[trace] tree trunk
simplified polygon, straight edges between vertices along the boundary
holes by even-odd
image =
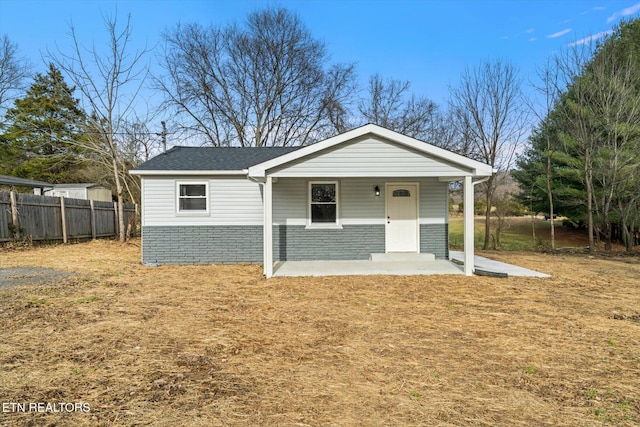
[[[595,253],[594,240],[594,233],[593,210],[593,190],[589,163],[591,162],[589,150],[586,150],[585,159],[585,182],[587,193],[587,221],[588,225],[589,245],[589,253]]]
[[[611,251],[612,247],[612,225],[607,212],[606,210],[604,213],[605,218],[604,221],[604,225],[605,231],[604,229],[605,241],[605,250],[607,251]]]
[[[622,222],[622,234],[624,245],[625,245],[625,249],[627,252],[631,252],[633,248],[633,241],[632,236],[626,223]]]
[[[126,231],[124,219],[123,198],[123,191],[122,184],[120,180],[119,170],[116,156],[112,152],[112,163],[116,187],[118,208],[118,223],[119,227],[118,234],[120,242],[124,243],[126,239]],[[112,151],[114,148],[112,144]]]
[[[487,182],[487,186],[486,203],[487,203],[485,219],[485,232],[483,248],[484,250],[488,250],[490,246],[491,236],[491,208],[493,192],[493,186],[494,178],[492,175]]]
[[[536,238],[535,218],[535,216],[533,212],[531,214],[532,233],[533,245],[533,249],[535,250],[537,245]]]
[[[635,203],[631,203],[624,207],[622,200],[618,199],[618,210],[620,213],[620,217],[622,232],[623,241],[625,245],[625,250],[630,253],[633,249],[634,242],[634,228],[637,221],[637,209],[632,220],[629,218],[631,214],[632,207]]]
[[[555,232],[554,209],[552,187],[552,171],[551,152],[551,148],[550,137],[547,129],[547,168],[546,172],[547,178],[547,189],[549,202],[550,212],[550,233],[551,247],[552,251],[556,251],[555,240]]]

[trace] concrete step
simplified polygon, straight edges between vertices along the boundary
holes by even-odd
[[[431,253],[420,253],[398,252],[392,253],[374,253],[370,254],[370,260],[374,262],[420,262],[435,261],[435,255]]]

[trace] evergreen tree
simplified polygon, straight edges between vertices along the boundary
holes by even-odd
[[[542,125],[533,131],[529,139],[530,146],[518,159],[516,163],[517,169],[511,174],[523,190],[517,199],[535,213],[549,213],[548,187],[546,180],[547,146],[547,136],[545,132],[549,132],[551,147],[551,162],[553,170],[553,177],[551,184],[554,203],[554,210],[558,215],[568,217],[571,221],[582,222],[586,220],[584,213],[586,196],[581,172],[583,168],[583,162],[571,148],[572,141],[565,135],[558,132],[558,118],[551,118],[547,129]]]
[[[83,131],[86,121],[86,115],[79,105],[79,101],[73,97],[74,88],[67,85],[60,71],[52,63],[46,75],[38,74],[24,97],[14,101],[14,107],[9,109],[5,116],[6,129],[0,137],[0,150],[6,158],[0,165],[4,173],[53,183],[78,181],[85,162],[80,142],[84,137]]]
[[[566,77],[567,86],[546,121],[553,145],[552,150],[553,179],[552,186],[554,204],[558,213],[576,220],[584,220],[588,224],[591,251],[594,247],[594,236],[604,240],[606,249],[611,249],[611,243],[616,240],[623,242],[629,251],[633,242],[632,234],[640,225],[640,18],[621,23],[608,38],[600,43],[584,57],[577,47],[555,61]],[[546,201],[548,189],[542,185],[544,165],[547,155],[546,133],[543,124],[530,138],[530,147],[518,161],[518,171],[514,175],[523,188],[522,201],[540,211],[546,211],[548,205]]]

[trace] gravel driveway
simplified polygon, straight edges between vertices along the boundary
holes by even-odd
[[[54,282],[62,278],[71,277],[73,273],[48,268],[34,267],[16,267],[12,268],[0,268],[0,288],[14,285],[33,284],[46,284]]]

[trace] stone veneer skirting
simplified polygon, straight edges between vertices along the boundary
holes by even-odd
[[[177,264],[254,263],[263,263],[263,239],[262,226],[144,226],[142,230],[142,263]]]
[[[142,228],[142,263],[175,264],[255,263],[263,263],[263,237],[262,226],[146,226]],[[371,253],[385,253],[385,225],[346,225],[341,229],[307,229],[303,226],[295,226],[273,225],[273,261],[286,260],[361,260],[368,259]],[[434,254],[437,259],[448,259],[448,224],[428,224],[420,226],[421,252]]]

